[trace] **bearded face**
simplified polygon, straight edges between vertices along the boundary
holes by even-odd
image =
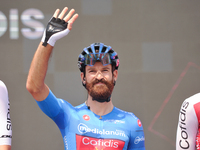
[[[109,81],[107,81],[103,78],[100,80],[99,80],[95,78],[94,81],[93,81],[90,83],[86,82],[86,90],[87,88],[89,95],[94,99],[92,100],[97,100],[99,102],[104,102],[111,96],[114,86],[113,80]],[[103,84],[98,84],[98,83],[102,83]]]

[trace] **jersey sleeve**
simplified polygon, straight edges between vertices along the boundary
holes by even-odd
[[[49,88],[49,94],[45,100],[41,101],[36,101],[41,110],[48,116],[53,119],[55,117],[58,115],[61,109],[60,105],[59,104],[58,100]]]
[[[176,150],[196,150],[196,137],[198,130],[198,121],[194,108],[193,104],[194,104],[196,98],[195,97],[197,96],[193,96],[193,97],[186,99],[182,104],[179,114],[179,119],[177,128],[176,143]]]
[[[1,81],[0,82],[0,145],[11,145],[12,133],[12,126],[10,116],[10,105],[9,101],[7,88],[5,84]]]
[[[129,140],[128,150],[145,150],[145,137],[142,124],[140,120],[136,117],[133,118],[135,119],[131,119],[134,121],[134,124],[132,124],[130,136],[130,142]]]
[[[53,91],[49,90],[49,94],[45,100],[41,101],[36,101],[41,110],[56,123],[59,128],[61,129],[65,128],[65,126],[69,123],[70,119],[70,114],[71,114],[70,110],[72,110],[72,108],[71,104],[66,101],[63,100],[56,97],[55,96],[52,92]]]

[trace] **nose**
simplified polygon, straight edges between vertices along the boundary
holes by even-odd
[[[101,71],[99,71],[96,73],[96,77],[99,81],[100,80],[103,78],[104,78],[104,77]]]

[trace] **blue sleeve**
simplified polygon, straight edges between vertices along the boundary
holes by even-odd
[[[136,123],[132,126],[130,139],[129,143],[128,150],[145,150],[145,137],[142,124],[138,118],[137,122],[138,123]]]
[[[52,92],[53,91],[49,90],[49,94],[45,100],[41,101],[36,101],[41,110],[48,116],[53,119],[54,117],[58,115],[61,109],[60,104],[59,106],[59,102],[58,100]]]

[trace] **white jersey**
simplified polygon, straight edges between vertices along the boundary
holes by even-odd
[[[196,150],[200,149],[200,126],[200,93],[199,93],[190,97],[183,102],[180,111],[179,116],[179,120],[177,129],[176,144],[176,150]]]
[[[11,145],[12,133],[12,128],[10,116],[10,105],[8,96],[8,92],[5,84],[0,80],[0,145]]]

